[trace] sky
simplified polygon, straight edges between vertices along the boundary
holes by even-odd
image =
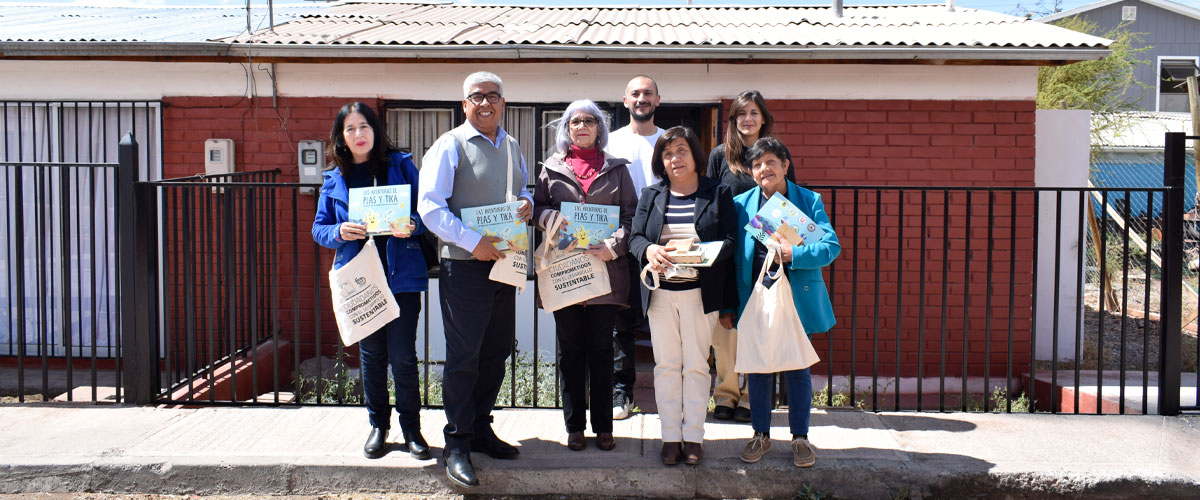
[[[213,5],[234,6],[245,5],[246,0],[0,0],[0,3],[42,4],[51,3],[90,5],[125,6],[133,5],[148,6],[209,6]],[[621,0],[606,2],[594,0],[458,0],[456,3],[561,6],[595,6],[606,5],[627,6],[631,5],[654,6],[687,5],[687,0]],[[1029,12],[1049,12],[1055,0],[955,0],[956,6],[993,11],[1016,15],[1024,15]],[[693,5],[829,5],[831,1],[811,0],[788,0],[782,1],[760,0],[692,0]],[[859,5],[945,3],[937,0],[842,0],[845,6]],[[1092,3],[1097,0],[1060,0],[1061,10],[1069,10]],[[1173,0],[1179,3],[1195,8],[1200,8],[1200,0]],[[275,4],[299,4],[312,3],[305,0],[275,0]],[[268,5],[266,0],[250,0],[253,7]]]

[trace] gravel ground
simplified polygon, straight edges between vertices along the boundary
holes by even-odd
[[[27,493],[23,494],[0,494],[0,500],[194,500],[347,500],[464,500],[462,495],[450,495],[390,494],[370,493],[287,496],[238,495],[226,496],[169,495],[90,493]]]

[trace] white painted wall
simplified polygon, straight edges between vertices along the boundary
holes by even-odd
[[[1077,324],[1075,306],[1082,291],[1076,285],[1077,281],[1080,213],[1078,193],[1063,193],[1061,223],[1059,227],[1055,193],[1041,194],[1037,272],[1037,294],[1036,355],[1039,360],[1053,359],[1054,284],[1055,250],[1056,238],[1061,233],[1058,252],[1059,268],[1058,359],[1075,359],[1075,330],[1083,325]],[[1035,185],[1039,187],[1083,187],[1087,185],[1089,169],[1089,143],[1090,111],[1074,110],[1037,110],[1036,115],[1036,140]]]
[[[379,97],[391,99],[460,100],[462,79],[473,70],[492,70],[505,80],[506,96],[512,102],[566,102],[585,97],[598,100],[617,101],[631,76],[643,73],[655,77],[666,102],[713,102],[753,87],[772,99],[825,99],[1032,100],[1036,92],[1036,67],[994,66],[764,64],[760,65],[527,63],[467,64],[301,64],[277,64],[279,94],[285,96],[338,97]],[[87,61],[28,61],[0,60],[0,95],[7,99],[156,99],[165,96],[244,96],[253,88],[256,95],[270,96],[271,81],[264,64],[220,63],[179,63]]]

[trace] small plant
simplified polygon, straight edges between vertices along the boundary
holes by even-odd
[[[714,411],[716,406],[715,399],[711,397],[708,399],[707,410],[710,413]]]
[[[848,394],[840,391],[834,393],[830,400],[828,387],[825,387],[813,394],[812,405],[814,407],[826,406],[828,404],[829,407],[845,407],[850,406]]]
[[[913,497],[908,487],[904,486],[897,486],[892,488],[889,488],[888,493],[889,500],[909,500]]]
[[[821,500],[827,498],[827,494],[816,489],[810,483],[803,483],[793,498],[796,500]]]
[[[334,371],[333,378],[326,378],[322,376],[309,377],[297,374],[298,397],[302,403],[334,403],[359,404],[363,402],[361,389],[358,377],[350,371],[342,360],[334,363]],[[391,382],[389,378],[389,390]]]
[[[538,378],[534,377],[534,364],[531,354],[520,352],[514,356],[516,360],[515,375],[515,385],[516,400],[513,401],[513,390],[514,369],[511,358],[506,360],[504,377],[496,405],[513,406],[534,406],[534,394],[536,389],[537,397],[536,402],[537,406],[550,406],[554,405],[557,388],[554,384],[548,381],[553,379],[556,368],[553,361],[538,361]],[[543,352],[540,360],[554,359]]]
[[[993,413],[1004,413],[1008,410],[1007,401],[1009,396],[1006,388],[996,386],[988,397],[989,401],[989,406],[988,410]],[[1032,406],[1032,402],[1023,392],[1012,398],[1012,402],[1011,413],[1029,413]],[[974,412],[983,412],[984,410],[982,397],[973,394],[968,396],[966,405],[967,411]]]
[[[631,414],[640,414],[642,411],[639,406],[635,405],[633,406],[632,406],[630,410]]]

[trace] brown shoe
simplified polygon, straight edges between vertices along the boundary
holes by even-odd
[[[701,443],[684,442],[683,447],[684,463],[688,465],[698,465],[703,457],[703,451]]]
[[[598,433],[596,439],[596,446],[601,450],[608,451],[616,447],[616,443],[612,433]]]
[[[586,446],[586,440],[583,432],[573,432],[569,433],[567,441],[567,447],[573,451],[582,451]]]
[[[679,463],[682,453],[682,446],[680,442],[664,442],[660,453],[660,457],[664,465],[675,465]]]

